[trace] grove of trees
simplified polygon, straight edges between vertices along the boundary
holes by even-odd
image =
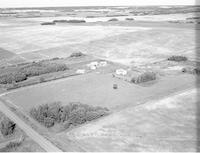
[[[140,83],[141,83],[149,81],[156,80],[156,73],[152,72],[145,72],[136,77],[133,77],[131,80],[132,83],[137,83],[135,84]]]
[[[59,102],[53,102],[55,103],[48,104],[44,104],[37,107],[31,109],[30,111],[30,115],[36,120],[48,128],[53,126],[57,123],[62,123],[66,129],[72,125],[74,126],[85,123],[85,122],[94,120],[101,117],[109,114],[109,110],[107,108],[90,106],[86,104],[78,103],[80,102],[74,103],[69,103],[68,105],[64,106]]]
[[[170,61],[174,61],[178,62],[183,61],[187,61],[188,60],[187,57],[183,56],[172,56],[167,59]]]
[[[14,82],[20,82],[25,80],[29,77],[42,75],[43,74],[67,70],[69,68],[65,65],[67,64],[58,63],[48,62],[41,61],[43,62],[38,62],[36,63],[34,62],[21,67],[22,68],[15,68],[17,69],[12,72],[1,74],[0,75],[0,84],[10,84]]]
[[[0,126],[0,130],[3,136],[7,136],[13,134],[16,127],[16,124],[14,122],[7,118],[5,118],[1,121]]]

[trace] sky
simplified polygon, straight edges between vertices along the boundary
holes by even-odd
[[[54,7],[59,6],[114,6],[133,5],[193,5],[197,4],[200,5],[200,0],[0,0],[0,8],[11,7],[46,7],[50,6]]]

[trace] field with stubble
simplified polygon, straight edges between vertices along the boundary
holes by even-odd
[[[5,84],[0,87],[1,94],[0,97],[8,107],[12,107],[27,124],[32,125],[39,134],[45,137],[63,151],[139,151],[194,151],[198,150],[196,133],[197,129],[197,118],[196,118],[198,102],[197,94],[200,87],[199,72],[183,72],[183,68],[187,67],[192,68],[200,66],[197,58],[199,46],[196,42],[200,27],[194,20],[194,13],[174,13],[172,9],[168,8],[173,12],[172,14],[162,14],[152,15],[156,12],[152,12],[148,15],[135,15],[130,8],[125,8],[126,12],[119,8],[113,12],[113,8],[103,10],[103,13],[97,11],[77,8],[77,10],[68,15],[63,11],[60,17],[57,9],[57,17],[51,12],[47,17],[45,13],[39,17],[29,16],[25,13],[20,16],[5,19],[0,17],[0,58],[1,72],[16,70],[21,66],[32,65],[38,66],[38,61],[51,59],[50,62],[60,64],[66,64],[67,70],[35,75],[31,76],[20,82],[13,82],[9,85],[17,88],[6,88]],[[70,103],[78,102],[92,106],[98,106],[107,108],[110,112],[108,115],[83,124],[68,128],[62,128],[57,122],[54,127],[48,128],[31,118],[30,113],[30,109],[45,104],[50,104],[54,102],[61,102],[63,106]],[[136,83],[115,77],[116,69],[124,69],[128,71],[141,72],[151,71],[155,73],[156,79],[148,82]],[[53,20],[64,20],[69,19],[83,19],[87,22],[79,23],[71,23],[63,21],[50,25],[41,25],[41,23],[50,22],[54,23]],[[93,62],[100,62],[104,62],[105,66],[92,68],[87,65]],[[167,58],[181,55],[183,61],[172,61]],[[71,57],[71,53],[77,53],[82,55],[75,57]],[[77,71],[83,73],[77,75]],[[111,12],[106,14],[106,10]],[[29,120],[24,119],[26,116]]]

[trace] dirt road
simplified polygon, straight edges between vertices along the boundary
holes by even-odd
[[[0,111],[3,113],[9,118],[17,124],[26,134],[42,147],[45,151],[50,152],[63,152],[60,149],[55,146],[50,142],[42,136],[35,131],[22,120],[17,116],[10,110],[7,107],[1,100],[0,98]]]

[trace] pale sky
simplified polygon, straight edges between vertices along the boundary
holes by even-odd
[[[51,7],[60,6],[111,6],[130,5],[172,5],[191,5],[200,4],[200,0],[0,0],[0,8],[11,7],[44,7],[53,6]]]

